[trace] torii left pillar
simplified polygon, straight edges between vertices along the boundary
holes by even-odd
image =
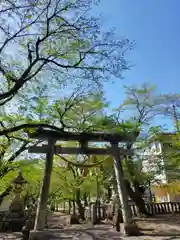
[[[36,217],[35,222],[34,229],[30,234],[30,239],[42,239],[37,236],[42,234],[40,232],[43,231],[45,226],[47,214],[47,205],[48,197],[50,186],[51,176],[53,165],[53,159],[55,147],[55,140],[51,139],[48,139],[48,151],[46,155],[46,159],[44,173],[43,179],[41,187],[40,195],[37,208]],[[40,234],[36,235],[38,231]]]

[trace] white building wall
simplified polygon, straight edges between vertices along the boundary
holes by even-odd
[[[159,166],[163,167],[164,163],[164,161],[162,157],[162,144],[159,142],[154,142],[146,149],[145,150],[143,154],[145,159],[144,161],[143,159],[143,166],[142,171],[145,172],[149,172],[154,171],[158,172],[158,166]],[[160,174],[157,173],[155,176],[155,184],[163,183],[167,183],[167,179],[166,174],[164,170],[163,171],[162,169]]]

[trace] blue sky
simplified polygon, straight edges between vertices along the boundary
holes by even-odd
[[[117,94],[124,84],[136,84],[138,85],[145,82],[149,82],[156,85],[159,91],[163,93],[166,92],[180,92],[180,32],[179,28],[180,16],[179,12],[180,6],[180,1],[178,0],[131,0],[102,0],[98,8],[99,12],[103,13],[103,28],[116,27],[116,32],[117,36],[125,36],[132,40],[136,41],[136,48],[128,54],[128,58],[135,66],[128,72],[124,74],[124,79],[120,81],[109,90],[107,95],[114,101],[118,103],[117,99],[112,99],[115,94],[111,94],[115,91]],[[122,98],[119,95],[119,100]]]
[[[116,84],[111,86],[107,83],[106,90],[107,98],[112,101],[113,106],[117,106],[122,100],[123,96],[123,85],[126,84],[130,85],[135,84],[140,85],[141,83],[148,82],[156,85],[159,92],[164,93],[169,92],[174,93],[172,92],[180,93],[180,32],[179,28],[180,16],[179,12],[180,6],[180,0],[174,0],[172,1],[168,0],[102,0],[97,10],[103,14],[103,28],[106,29],[111,27],[115,27],[117,36],[125,36],[132,40],[136,40],[136,46],[134,50],[128,54],[128,58],[135,66],[128,72],[124,74],[124,79],[116,82]]]

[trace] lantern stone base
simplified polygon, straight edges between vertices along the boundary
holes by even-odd
[[[0,232],[20,232],[22,228],[23,227],[25,222],[25,218],[19,218],[9,217],[4,219],[4,224],[2,224],[2,226],[0,228]]]
[[[9,207],[9,212],[13,212],[20,213],[24,212],[24,205],[23,201],[18,199],[19,200],[14,199],[11,203]]]

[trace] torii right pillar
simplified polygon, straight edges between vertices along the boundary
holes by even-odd
[[[136,224],[132,219],[132,216],[130,208],[128,202],[128,196],[125,184],[123,170],[121,161],[120,156],[120,151],[118,146],[118,142],[114,142],[116,143],[111,143],[112,149],[112,154],[114,161],[114,167],[117,183],[118,193],[121,205],[122,210],[122,214],[124,225],[123,229],[120,231],[123,231],[125,235],[130,236],[136,236],[140,235],[139,229],[138,228]]]

